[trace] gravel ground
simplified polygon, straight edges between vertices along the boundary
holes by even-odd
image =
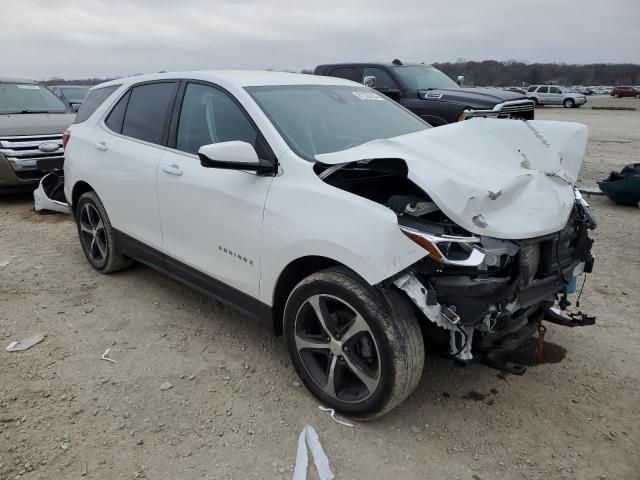
[[[640,377],[639,366],[640,210],[615,206],[604,197],[588,198],[600,223],[595,236],[596,269],[585,285],[580,309],[598,316],[597,326],[574,329],[549,326],[544,364],[530,367],[525,377],[511,376],[477,364],[464,368],[430,355],[417,391],[397,409],[379,420],[347,428],[334,423],[297,381],[281,338],[272,338],[261,326],[141,265],[107,277],[94,272],[83,257],[73,223],[67,216],[35,214],[29,195],[0,198],[0,339],[3,347],[12,340],[40,332],[48,334],[43,342],[20,354],[0,350],[0,479],[198,479],[291,478],[297,438],[305,423],[316,427],[337,479],[592,479],[637,480],[640,476]],[[628,162],[640,160],[640,113],[543,108],[537,118],[582,121],[590,126],[590,143],[581,182],[591,185]],[[517,355],[522,362],[532,364],[534,348],[532,341]],[[108,347],[117,364],[98,359]]]

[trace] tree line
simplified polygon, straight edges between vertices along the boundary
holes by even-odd
[[[436,63],[432,64],[455,80],[458,75],[464,75],[466,84],[472,86],[516,86],[536,84],[540,84],[550,81],[554,81],[564,85],[640,85],[640,64],[615,64],[599,63],[595,64],[529,63],[514,60],[504,61],[489,60],[479,61],[468,61],[460,60],[455,62]],[[57,77],[40,82],[46,85],[94,85],[114,78],[99,78],[65,79]],[[304,68],[300,73],[312,74],[313,70]],[[293,72],[293,70],[283,70],[282,71]]]
[[[460,61],[456,62],[434,63],[434,66],[455,79],[459,75],[464,75],[466,85],[491,86],[515,86],[537,84],[542,84],[549,81],[556,81],[560,84],[567,85],[600,85],[604,86],[619,85],[640,85],[640,64],[608,64],[604,63],[590,64],[540,63],[528,63],[514,60],[506,61],[487,60],[483,61]]]

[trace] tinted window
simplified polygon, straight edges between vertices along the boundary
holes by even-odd
[[[548,88],[547,86],[543,86],[538,89],[538,93],[548,93]]]
[[[536,90],[537,86],[530,86],[527,90],[528,92],[532,92]]]
[[[195,154],[201,146],[209,144],[230,141],[243,141],[252,144],[261,158],[266,158],[266,154],[256,130],[238,105],[225,93],[213,87],[201,84],[189,83],[186,89],[179,120],[176,143],[176,149]]]
[[[379,68],[365,67],[363,71],[363,81],[365,76],[375,76],[376,78],[375,86],[374,88],[382,90],[394,89],[398,88],[395,82],[387,72]]]
[[[330,74],[330,76],[335,77],[341,78],[354,81],[359,83],[361,82],[360,73],[360,67],[339,67],[333,69]]]
[[[74,123],[78,123],[83,122],[89,118],[95,111],[120,85],[115,85],[92,90],[89,91],[85,100],[82,104],[75,118]]]
[[[562,93],[560,89],[557,87],[550,87],[550,93],[553,93],[558,94]]]
[[[134,87],[131,91],[122,128],[122,134],[131,137],[153,143],[159,144],[163,143],[162,135],[168,110],[172,102],[176,84],[172,82],[160,82]]]
[[[406,88],[413,90],[444,89],[455,89],[460,88],[458,84],[445,74],[434,67],[423,65],[416,65],[412,66],[397,66],[391,67],[392,69],[405,85]]]
[[[113,131],[118,133],[122,133],[122,129],[123,121],[128,101],[130,94],[130,90],[122,97],[111,111],[106,119],[105,124]]]

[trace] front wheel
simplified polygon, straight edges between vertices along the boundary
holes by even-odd
[[[536,107],[540,105],[539,100],[537,98],[533,97],[532,99],[534,103],[534,107]]]
[[[420,378],[424,363],[424,344],[419,325],[412,311],[402,303],[393,311],[380,290],[369,285],[351,271],[341,268],[331,268],[311,275],[298,284],[287,299],[284,315],[284,329],[288,350],[296,370],[306,387],[324,404],[348,416],[364,420],[381,416],[402,402],[415,388]],[[399,297],[400,302],[408,302],[406,298]]]
[[[574,99],[568,98],[564,100],[563,104],[564,108],[573,108],[575,105],[575,101],[573,100]]]

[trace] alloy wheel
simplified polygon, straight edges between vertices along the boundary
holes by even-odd
[[[343,300],[334,296],[321,294],[309,297],[300,307],[295,317],[295,342],[297,351],[304,367],[316,384],[328,395],[342,402],[351,403],[363,402],[374,394],[380,382],[381,377],[380,354],[373,334],[368,324],[355,308]]]
[[[104,223],[96,207],[90,203],[86,203],[81,207],[79,216],[80,234],[81,242],[91,261],[96,265],[100,265],[106,262],[108,251],[105,228]]]

